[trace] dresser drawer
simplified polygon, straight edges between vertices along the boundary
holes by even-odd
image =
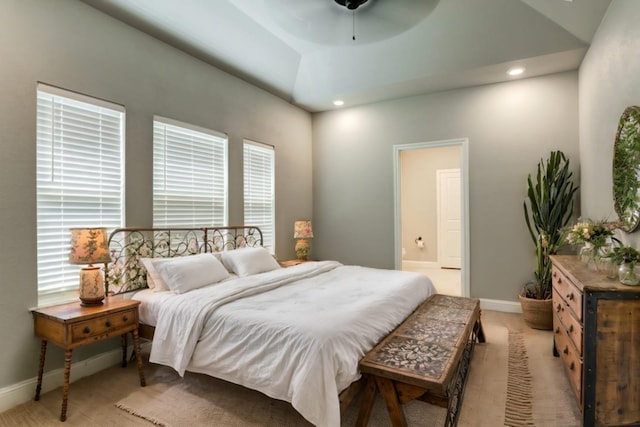
[[[556,327],[560,320],[556,313],[554,316],[554,336],[556,348],[562,359],[569,381],[578,401],[581,402],[582,382],[582,360],[579,353],[568,335],[566,330]]]
[[[582,321],[582,292],[576,287],[558,270],[554,268],[552,274],[553,290],[558,293],[558,296],[562,298],[573,312],[578,321]]]
[[[559,296],[555,291],[553,294],[553,308],[555,317],[558,321],[554,323],[554,331],[558,328],[564,329],[576,348],[580,356],[582,356],[582,348],[583,328],[581,323],[575,318],[573,314],[568,308],[566,301]]]
[[[110,335],[116,336],[132,330],[137,327],[137,307],[136,309],[123,311],[104,316],[99,318],[86,320],[71,325],[71,342],[75,344],[87,340],[98,338],[102,339]]]

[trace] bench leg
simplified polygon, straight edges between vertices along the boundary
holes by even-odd
[[[384,378],[376,377],[376,381],[377,385],[380,390],[385,402],[393,427],[407,427],[407,424],[403,410],[398,398],[396,390],[392,380]]]
[[[477,338],[479,343],[485,343],[486,341],[485,335],[482,324],[481,319],[481,311],[480,311],[477,322]]]
[[[358,418],[356,423],[356,427],[366,427],[368,423],[369,419],[375,400],[377,388],[376,382],[374,376],[368,376],[366,380],[366,384],[364,390],[361,406],[359,411]]]

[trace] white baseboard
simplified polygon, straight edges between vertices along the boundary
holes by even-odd
[[[481,309],[488,310],[503,312],[514,313],[522,313],[521,306],[519,302],[507,301],[502,300],[486,299],[481,298],[480,303]]]
[[[406,267],[408,269],[415,268],[413,269],[434,268],[439,268],[439,264],[438,262],[428,261],[418,261],[406,260],[402,260],[403,271]]]
[[[122,350],[118,348],[72,364],[70,374],[70,382],[73,382],[84,377],[88,376],[122,362]],[[37,383],[37,376],[0,389],[0,412],[5,411],[34,398],[35,391]],[[43,377],[41,395],[62,386],[64,377],[64,368],[60,368],[44,373]],[[130,353],[131,347],[128,350]]]

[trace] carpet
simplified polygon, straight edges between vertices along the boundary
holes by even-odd
[[[292,427],[313,426],[302,418],[288,403],[269,398],[258,392],[204,375],[187,373],[183,379],[177,378],[140,389],[115,404],[117,407],[131,414],[142,418],[157,426],[170,427],[212,425],[219,427],[256,426]],[[408,424],[427,427],[444,425],[446,410],[423,402],[409,402],[404,408]],[[387,427],[389,423],[383,400],[378,395],[371,415],[369,427]],[[357,418],[360,399],[356,399],[342,417],[342,426],[354,426]]]
[[[458,423],[460,427],[529,426],[579,426],[579,412],[571,394],[559,359],[550,355],[551,333],[519,328],[500,321],[501,317],[496,316],[498,321],[485,322],[486,343],[476,344]],[[159,426],[172,427],[214,425],[224,427],[252,426],[268,427],[311,426],[288,403],[269,398],[258,392],[204,375],[187,373],[183,379],[167,367],[154,367],[154,375],[148,378],[148,386],[136,390],[115,404],[118,408]],[[434,427],[444,425],[446,410],[420,401],[414,401],[403,406],[409,426]],[[383,400],[378,396],[370,418],[369,427],[389,427],[390,423]],[[342,416],[342,426],[354,426],[360,404],[357,398]]]

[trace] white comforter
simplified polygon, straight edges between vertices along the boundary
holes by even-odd
[[[182,376],[186,370],[203,373],[260,391],[271,397],[291,402],[294,408],[309,421],[319,426],[340,426],[340,415],[338,393],[359,378],[357,366],[362,356],[416,308],[424,299],[436,291],[429,279],[421,274],[342,265],[332,261],[303,263],[297,266],[233,280],[164,299],[157,314],[158,319],[150,357],[151,362],[171,366]]]

